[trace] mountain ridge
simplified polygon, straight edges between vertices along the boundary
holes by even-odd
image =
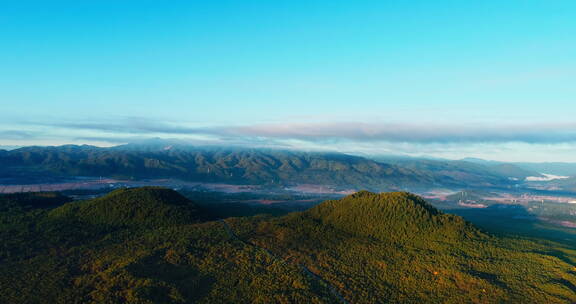
[[[412,191],[434,187],[454,187],[459,188],[473,183],[479,186],[496,187],[512,186],[514,182],[504,175],[478,166],[466,169],[450,164],[439,166],[431,161],[421,161],[417,163],[389,163],[341,153],[307,152],[266,149],[246,149],[213,147],[171,146],[157,145],[151,146],[130,146],[126,145],[109,148],[85,146],[39,147],[26,147],[0,154],[0,174],[6,178],[21,179],[28,179],[32,176],[39,179],[43,177],[104,176],[125,179],[174,178],[192,181],[265,185],[271,187],[283,187],[300,184],[318,184],[319,180],[323,185],[351,189],[359,189],[366,188],[373,191],[408,190]]]

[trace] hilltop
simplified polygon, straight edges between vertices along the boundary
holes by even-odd
[[[394,192],[377,194],[366,191],[362,191],[337,200],[327,201],[305,212],[305,215],[325,225],[329,225],[350,233],[386,240],[395,240],[402,241],[423,235],[429,238],[440,236],[447,238],[479,232],[460,217],[442,213],[420,197],[406,192]]]
[[[74,202],[66,204],[51,211],[48,215],[51,219],[60,218],[73,218],[93,224],[102,224],[116,226],[163,226],[194,223],[203,217],[195,204],[175,191],[169,189],[157,187],[143,187],[130,189],[118,189],[102,197],[79,203]]]

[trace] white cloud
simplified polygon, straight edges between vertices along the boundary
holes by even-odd
[[[3,128],[0,124],[0,134],[7,134],[0,141],[1,145],[14,145],[80,143],[103,145],[119,144],[157,137],[163,138],[180,139],[195,144],[223,144],[227,145],[332,151],[362,154],[400,154],[414,156],[429,156],[456,159],[466,157],[476,157],[488,159],[516,161],[576,161],[576,156],[572,155],[576,147],[576,123],[504,124],[472,124],[409,122],[404,123],[328,122],[270,123],[266,124],[210,126],[179,122],[168,122],[143,118],[127,117],[103,120],[70,120],[14,123]]]

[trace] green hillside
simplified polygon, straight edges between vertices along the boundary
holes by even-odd
[[[102,197],[79,203],[73,202],[57,208],[48,213],[48,217],[52,219],[70,218],[94,224],[101,224],[113,226],[139,226],[154,227],[193,223],[202,217],[193,203],[173,190],[155,187],[145,187],[135,189],[122,189],[116,190]]]
[[[475,234],[479,232],[459,217],[442,213],[418,196],[404,192],[396,192],[377,194],[366,191],[362,191],[338,200],[325,202],[309,210],[306,214],[323,225],[329,225],[346,232],[387,241],[398,240],[404,240],[424,235],[430,238],[434,237],[451,238],[465,234]]]
[[[387,193],[379,194],[361,192],[336,201],[327,201],[307,211],[293,214],[280,218],[268,218],[257,221],[253,219],[233,219],[229,221],[241,237],[290,261],[304,265],[334,286],[352,303],[573,303],[576,299],[576,251],[553,243],[532,241],[524,239],[496,237],[482,232],[459,217],[442,213],[418,197],[407,193]]]
[[[0,208],[0,219],[12,219],[0,225],[0,237],[3,241],[0,245],[0,303],[221,303],[329,303],[337,301],[325,285],[307,276],[296,266],[277,260],[266,251],[246,244],[234,237],[221,221],[199,222],[203,215],[193,204],[172,190],[158,188],[121,189],[98,199],[69,203],[51,210],[39,209],[31,210]],[[0,196],[0,206],[12,204],[5,196]],[[30,195],[28,205],[34,205],[35,196]]]
[[[576,301],[576,250],[553,243],[491,236],[479,230],[459,217],[442,213],[417,196],[402,192],[377,194],[363,191],[338,200],[327,201],[309,210],[278,217],[268,216],[245,217],[214,221],[207,220],[202,209],[172,190],[149,187],[119,190],[97,199],[67,203],[57,208],[0,208],[0,239],[0,303],[572,303]],[[20,199],[19,205],[37,206],[38,195],[29,195]],[[15,204],[6,196],[0,196],[0,207]]]

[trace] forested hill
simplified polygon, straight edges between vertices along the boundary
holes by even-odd
[[[356,193],[340,200],[325,202],[310,210],[279,217],[263,216],[236,218],[214,221],[205,218],[202,209],[172,190],[149,187],[118,190],[100,198],[71,202],[65,197],[48,193],[17,195],[0,195],[0,297],[1,303],[251,303],[574,303],[576,299],[574,267],[576,255],[575,251],[552,243],[544,245],[526,240],[496,237],[485,234],[458,217],[442,213],[418,197],[408,193]]]
[[[337,286],[341,294],[351,303],[574,303],[576,299],[576,250],[552,243],[543,244],[527,240],[489,235],[457,216],[443,213],[413,194],[401,192],[379,194],[363,191],[338,200],[324,202],[309,210],[277,218],[237,218],[227,220],[241,238],[282,258],[309,269],[333,286]]]
[[[377,194],[366,191],[362,191],[337,200],[327,201],[305,212],[307,215],[325,225],[330,225],[346,232],[389,241],[402,241],[416,237],[424,236],[430,238],[440,235],[444,238],[454,238],[464,235],[474,235],[480,232],[460,217],[442,213],[420,197],[406,192],[394,192]]]
[[[507,177],[494,174],[480,173],[471,179],[465,174],[445,174],[446,170],[439,172],[383,163],[361,157],[335,153],[312,153],[276,150],[225,148],[202,148],[176,145],[148,146],[129,145],[110,148],[102,148],[90,146],[69,146],[55,147],[29,147],[8,151],[0,155],[0,175],[5,178],[90,176],[95,177],[99,176],[134,179],[151,178],[177,178],[192,181],[271,185],[319,184],[354,189],[388,190],[415,189],[436,186],[469,186],[470,182],[483,186],[505,186],[511,183]]]
[[[52,220],[73,220],[98,225],[116,226],[125,227],[131,226],[140,227],[158,227],[181,224],[189,224],[202,220],[205,216],[199,212],[198,207],[192,202],[175,191],[157,187],[144,187],[132,189],[118,189],[102,197],[80,203],[72,202],[66,204],[51,211],[48,215]]]

